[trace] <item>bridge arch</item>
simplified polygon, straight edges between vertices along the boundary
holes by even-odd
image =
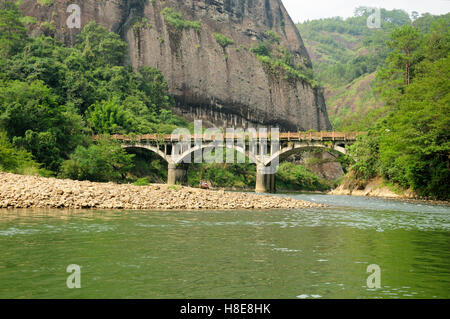
[[[236,145],[229,145],[225,144],[211,145],[212,144],[205,145],[201,144],[203,145],[196,145],[193,147],[191,147],[182,153],[179,157],[174,163],[177,164],[181,164],[187,157],[192,156],[192,153],[199,150],[206,150],[215,148],[230,149],[231,149],[238,152],[242,154],[247,158],[249,158],[251,162],[257,164],[261,163],[261,162],[255,155],[241,147]],[[172,158],[171,154],[169,156]]]
[[[139,144],[129,145],[123,144],[121,145],[123,149],[145,149],[150,151],[156,154],[170,164],[171,162],[171,160],[170,155],[167,155],[157,147],[150,145]]]
[[[272,162],[278,158],[280,163],[285,160],[285,159],[294,154],[300,153],[301,151],[317,149],[321,149],[325,151],[335,151],[344,155],[348,154],[345,146],[334,144],[330,145],[320,144],[316,144],[312,145],[308,144],[301,145],[290,145],[282,148],[277,152],[269,157],[263,162],[264,166],[269,166]]]

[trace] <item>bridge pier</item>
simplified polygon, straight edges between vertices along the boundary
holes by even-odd
[[[266,187],[269,193],[276,193],[276,188],[275,183],[276,175],[274,174],[267,174],[265,175],[266,183]]]
[[[275,181],[275,174],[265,174],[263,171],[264,166],[260,167],[258,165],[256,176],[256,181],[255,192],[258,193],[274,193],[276,192]]]
[[[187,183],[187,174],[188,168],[187,164],[179,164],[169,163],[168,166],[168,179],[167,184],[170,185],[175,185],[179,184],[182,185],[186,185]]]

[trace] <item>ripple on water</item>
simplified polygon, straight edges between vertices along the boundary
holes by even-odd
[[[302,299],[315,298],[313,299],[323,298],[321,297],[323,296],[314,294],[310,295],[306,294],[303,294],[296,296],[296,298]]]
[[[16,227],[11,227],[5,230],[0,230],[0,236],[8,236],[29,235],[33,235],[37,233],[58,233],[70,231],[75,231],[81,233],[99,233],[113,231],[117,228],[111,225],[91,224],[81,224],[83,225],[75,224],[59,225],[57,226],[45,224],[43,225],[27,225],[22,228]]]
[[[24,235],[28,235],[37,233],[40,231],[37,229],[30,229],[32,228],[27,229],[14,227],[11,227],[6,230],[4,230],[0,231],[0,236],[9,236]]]

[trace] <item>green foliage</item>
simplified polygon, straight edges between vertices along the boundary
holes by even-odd
[[[136,181],[141,178],[145,178],[150,183],[158,183],[163,184],[167,182],[168,168],[167,162],[156,154],[150,151],[143,149],[135,148],[127,149],[127,153],[134,154],[133,163],[133,167],[126,178],[131,181]]]
[[[213,187],[223,187],[243,189],[253,189],[256,178],[255,166],[249,163],[243,164],[220,164],[214,163],[212,164],[192,164],[188,172],[188,184],[194,187],[198,187],[200,181],[207,181],[211,183]]]
[[[366,136],[360,137],[358,138],[358,142],[349,148],[349,154],[354,162],[352,167],[351,165],[351,170],[355,173],[355,177],[358,179],[367,180],[375,177],[379,172],[378,135],[378,131],[377,130],[373,131],[369,131]]]
[[[425,53],[430,57],[434,53],[441,56],[447,50],[450,39],[446,38],[450,15],[434,16],[427,14],[410,19],[407,13],[400,10],[387,10],[381,9],[382,29],[367,29],[367,17],[372,13],[371,9],[363,7],[356,9],[355,16],[347,19],[333,18],[309,21],[298,25],[301,34],[310,53],[317,78],[324,87],[326,92],[328,113],[334,129],[339,131],[358,130],[365,130],[379,116],[374,114],[368,115],[372,110],[382,108],[386,103],[395,104],[405,86],[406,78],[406,63],[408,59],[411,64],[410,77],[414,77],[417,64]],[[412,50],[408,58],[401,44],[401,38],[406,38],[406,34],[397,33],[392,40],[391,35],[397,29],[409,30],[409,45]],[[433,32],[434,38],[422,36]],[[414,30],[422,32],[414,38]],[[415,54],[418,48],[421,54]],[[397,65],[396,69],[391,67]]]
[[[280,44],[281,38],[282,37],[275,32],[276,31],[270,30],[266,32],[266,36],[267,36],[270,43],[273,43]]]
[[[405,53],[403,57],[391,56],[387,59],[386,72],[393,74],[400,68],[401,63],[397,64],[393,63],[401,58],[403,62],[410,62],[411,73],[410,84],[401,76],[402,88],[385,92],[385,97],[389,102],[387,107],[380,113],[375,116],[375,123],[370,126],[369,133],[351,148],[351,152],[357,161],[351,169],[358,178],[370,178],[376,175],[384,177],[388,183],[395,183],[406,189],[410,188],[420,195],[446,199],[450,198],[450,165],[449,120],[450,108],[450,52],[442,47],[441,53],[431,52],[428,47],[424,46],[416,49],[415,58],[410,61]],[[415,40],[410,37],[411,32],[417,34],[414,30],[402,28],[395,31],[391,36],[398,39],[397,44],[399,48],[416,47],[409,42]],[[448,29],[439,35],[435,33],[423,34],[415,38],[422,39],[424,43],[442,43],[440,38],[444,39],[448,37]],[[394,87],[401,81],[394,77],[383,79],[386,86]],[[403,54],[402,49],[398,49],[396,55]],[[401,69],[402,75],[406,73]]]
[[[138,186],[146,186],[150,185],[149,181],[148,179],[144,177],[145,178],[139,178],[135,183],[134,181],[133,185]]]
[[[303,166],[292,164],[294,163],[285,162],[280,164],[279,169],[277,173],[276,180],[276,185],[277,189],[281,190],[314,191],[325,191],[330,189],[330,186],[323,180]]]
[[[0,4],[0,57],[9,57],[17,53],[23,46],[27,38],[26,34],[26,30],[21,20],[22,19],[22,15],[16,4],[12,1],[2,1]]]
[[[29,16],[25,16],[20,19],[20,20],[22,24],[26,26],[28,25],[35,24],[37,23],[37,19],[33,17]]]
[[[16,148],[10,143],[8,138],[6,132],[0,131],[0,170],[3,171],[22,174],[36,174],[40,173],[39,166],[33,159],[31,153],[21,149]]]
[[[256,47],[251,48],[251,52],[258,56],[263,56],[270,57],[271,53],[270,43],[265,41],[264,42],[260,41]]]
[[[396,29],[391,33],[390,38],[386,43],[391,50],[387,58],[385,67],[380,69],[378,73],[378,79],[379,85],[378,89],[382,92],[382,97],[390,97],[386,99],[389,103],[394,104],[404,91],[405,87],[410,84],[411,79],[414,75],[414,65],[418,60],[418,54],[416,54],[416,50],[419,46],[421,42],[421,35],[419,30],[409,25],[406,25]]]
[[[121,39],[119,35],[108,31],[103,27],[93,21],[91,21],[84,27],[78,37],[78,44],[75,46],[86,60],[87,64],[91,66],[98,66],[121,65],[127,53],[127,44],[123,41]]]
[[[87,180],[95,182],[106,182],[111,181],[120,182],[124,180],[127,174],[133,167],[133,159],[134,155],[126,153],[126,151],[122,149],[120,145],[107,139],[101,139],[95,144],[93,144],[88,147],[78,146],[75,151],[71,154],[70,158],[62,164],[60,177],[78,180]]]
[[[224,49],[228,46],[234,44],[234,41],[226,36],[222,34],[218,33],[213,33],[213,36],[219,45]]]
[[[290,51],[286,48],[280,45],[281,37],[273,31],[271,30],[266,33],[266,41],[260,41],[255,47],[251,48],[251,52],[262,62],[270,73],[279,76],[283,76],[287,79],[295,81],[300,80],[309,83],[314,87],[318,87],[318,82],[314,80],[314,75],[312,69],[305,65],[304,61],[296,62]]]
[[[40,81],[34,81],[29,84],[24,82],[14,81],[0,84],[0,124],[16,145],[24,148],[32,153],[37,161],[44,164],[45,168],[55,171],[57,170],[63,158],[67,157],[76,146],[84,141],[83,133],[85,132],[82,118],[71,108],[59,105],[57,96],[45,85]]]
[[[168,7],[165,7],[161,12],[168,23],[170,25],[176,29],[180,30],[187,29],[193,29],[199,31],[201,30],[201,25],[199,21],[190,21],[185,19],[182,14]]]
[[[328,89],[330,98],[327,102],[329,113],[336,130],[367,131],[350,150],[345,162],[352,158],[350,169],[352,178],[363,181],[379,176],[384,177],[386,185],[395,185],[404,189],[411,188],[420,195],[449,199],[449,148],[448,144],[449,84],[448,78],[450,43],[449,32],[450,14],[439,16],[424,14],[411,20],[406,13],[399,10],[386,11],[382,9],[382,29],[374,30],[366,27],[366,20],[371,11],[366,8],[357,8],[354,17],[346,19],[334,18],[306,22],[298,26],[307,46],[311,49],[318,77]]]
[[[313,51],[314,67],[318,78],[323,85],[332,87],[347,84],[362,76],[376,71],[378,65],[382,64],[389,50],[385,44],[390,31],[395,27],[410,22],[407,13],[399,10],[389,11],[382,9],[381,15],[383,19],[381,29],[368,29],[367,24],[367,18],[372,12],[366,8],[361,7],[356,9],[354,17],[343,19],[339,17],[309,21],[297,25],[306,45]]]
[[[137,34],[140,30],[145,29],[151,29],[152,25],[149,23],[147,18],[139,18],[141,19],[136,19],[132,26],[132,28],[135,34]]]
[[[37,4],[38,3],[43,6],[51,6],[53,4],[53,0],[37,0]]]
[[[390,50],[386,44],[390,33],[394,28],[411,23],[410,19],[407,13],[401,10],[389,10],[381,9],[382,25],[381,29],[368,29],[367,24],[367,19],[373,12],[372,8],[360,7],[355,10],[355,16],[345,19],[339,17],[308,21],[297,26],[307,46],[312,52],[313,64],[320,83],[326,87],[342,87],[365,75],[375,72],[379,65],[383,64]]]
[[[380,160],[384,175],[390,180],[398,183],[405,188],[410,187],[425,196],[441,196],[448,199],[450,195],[449,185],[450,177],[449,165],[450,145],[449,141],[450,113],[450,56],[433,62],[425,62],[427,67],[425,73],[418,74],[397,105],[398,110],[387,118],[385,124],[386,129],[380,142]]]
[[[54,26],[53,22],[43,21],[45,22],[40,23],[40,29],[43,31],[44,35],[49,36],[53,36],[56,30],[55,25]]]
[[[256,181],[256,173],[255,166],[249,163],[241,164],[192,164],[188,172],[188,181],[190,186],[198,187],[200,181],[209,181],[213,187],[223,187],[239,189],[253,189]],[[287,190],[324,191],[329,189],[330,187],[326,181],[322,180],[304,167],[290,163],[282,163],[276,176],[277,188],[281,190]]]
[[[116,34],[109,32],[101,26],[93,22],[88,23],[80,33],[74,47],[66,47],[59,41],[47,36],[27,38],[23,24],[26,20],[13,2],[7,1],[0,3],[0,127],[7,132],[9,140],[16,147],[22,148],[32,153],[35,160],[42,164],[47,169],[58,172],[62,162],[68,158],[78,145],[87,145],[92,133],[121,133],[125,134],[170,133],[175,127],[188,125],[186,121],[173,115],[169,108],[175,104],[168,92],[168,85],[160,71],[146,66],[135,72],[128,66],[124,66],[124,60],[127,53],[127,44]],[[91,125],[92,131],[87,128],[86,122]]]
[[[130,131],[133,126],[132,114],[126,110],[124,107],[112,100],[113,101],[104,101],[92,105],[87,114],[87,120],[95,134],[124,134]]]

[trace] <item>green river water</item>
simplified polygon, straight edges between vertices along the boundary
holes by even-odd
[[[0,298],[450,298],[450,207],[407,203],[400,201],[343,196],[311,195],[292,195],[298,198],[333,205],[327,208],[305,210],[168,212],[144,211],[122,211],[0,210]],[[69,289],[65,281],[70,274],[65,270],[70,263],[81,266],[81,288]],[[367,265],[378,264],[381,270],[381,289],[367,288]]]

